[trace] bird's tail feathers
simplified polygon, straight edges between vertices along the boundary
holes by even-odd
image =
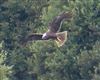
[[[57,37],[55,41],[56,41],[58,47],[62,47],[60,46],[64,45],[65,41],[66,43],[67,37],[67,31],[62,32],[56,33],[57,35]]]

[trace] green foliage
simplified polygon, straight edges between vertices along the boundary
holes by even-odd
[[[100,75],[100,27],[100,0],[49,0],[1,0],[0,3],[0,43],[2,43],[2,47],[0,50],[1,51],[0,56],[0,80],[83,80],[98,80],[100,79],[99,75]],[[67,30],[68,32],[68,39],[64,46],[58,48],[54,41],[50,40],[51,41],[36,41],[28,42],[26,46],[22,46],[23,41],[24,43],[24,38],[28,35],[32,33],[43,33],[47,31],[49,22],[56,16],[62,12],[64,12],[65,11],[71,12],[73,13],[73,17],[71,21],[64,21],[61,28],[61,32]]]
[[[7,55],[7,52],[3,50],[1,50],[0,55],[0,80],[10,80],[10,77],[12,73],[12,66],[8,66],[4,63],[6,59]],[[2,42],[0,45],[0,50],[2,47]]]

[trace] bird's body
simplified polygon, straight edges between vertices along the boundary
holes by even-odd
[[[34,33],[28,36],[25,40],[25,42],[35,40],[47,40],[51,39],[56,41],[58,46],[62,46],[65,42],[67,39],[67,31],[61,32],[59,32],[61,25],[62,21],[66,19],[66,20],[70,20],[68,19],[72,18],[72,14],[70,13],[65,12],[57,16],[49,23],[48,27],[49,27],[48,31],[42,34],[37,34],[39,33],[35,34],[37,33],[34,34]]]

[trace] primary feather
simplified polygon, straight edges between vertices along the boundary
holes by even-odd
[[[72,19],[72,14],[68,12],[64,12],[62,13],[56,17],[55,17],[51,23],[49,23],[49,30],[50,32],[54,32],[55,33],[59,31],[61,26],[61,23],[64,19],[69,20],[71,17]]]

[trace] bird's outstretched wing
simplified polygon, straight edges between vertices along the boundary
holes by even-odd
[[[26,37],[22,39],[21,38],[20,45],[21,43],[24,47],[28,42],[34,41],[41,40],[47,40],[49,39],[44,39],[42,38],[43,34],[33,33],[34,34],[30,34]]]
[[[44,35],[40,34],[36,33],[38,34],[34,33],[33,34],[29,34],[28,36],[21,40],[21,44],[24,45],[28,44],[27,43],[27,42],[32,41],[39,40],[43,40],[42,37]]]
[[[49,31],[55,33],[58,31],[59,31],[61,24],[61,23],[64,19],[69,20],[71,17],[72,19],[72,13],[68,12],[64,12],[62,13],[53,19],[51,23],[49,23]]]
[[[43,40],[42,37],[44,35],[40,34],[33,33],[33,34],[28,35],[25,40],[26,41],[39,40]]]

